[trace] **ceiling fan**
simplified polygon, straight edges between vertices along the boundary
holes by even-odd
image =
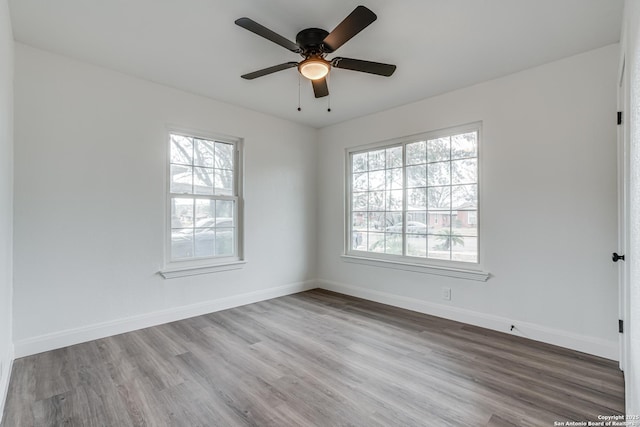
[[[358,6],[330,33],[325,30],[317,28],[308,28],[301,31],[296,35],[296,44],[247,17],[236,19],[235,24],[271,41],[293,52],[301,55],[304,59],[299,62],[287,62],[240,76],[250,80],[293,67],[297,67],[301,75],[311,80],[314,92],[316,98],[327,96],[329,92],[326,77],[332,67],[369,73],[388,77],[392,75],[396,69],[395,65],[381,63],[349,58],[336,57],[330,60],[326,59],[326,55],[332,53],[376,20],[377,16],[370,10],[363,6]]]

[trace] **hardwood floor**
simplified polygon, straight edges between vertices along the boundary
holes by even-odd
[[[597,421],[597,416],[620,414],[624,411],[624,389],[622,375],[614,362],[576,352],[430,316],[320,290],[314,290],[21,358],[14,362],[8,400],[2,426],[362,426],[553,426],[555,421]]]

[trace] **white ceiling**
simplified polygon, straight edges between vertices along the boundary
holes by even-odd
[[[624,0],[314,0],[10,0],[14,36],[17,41],[198,94],[316,127],[321,127],[453,90],[619,41]],[[327,98],[314,99],[310,82],[302,80],[301,95],[302,112],[298,112],[298,74],[295,68],[250,81],[241,79],[239,75],[284,62],[301,60],[299,56],[235,25],[235,19],[247,16],[293,41],[298,31],[310,27],[319,27],[330,31],[361,2],[379,16],[376,21],[329,57],[341,56],[397,64],[396,74],[388,78],[334,68],[329,81],[331,112],[327,112]]]

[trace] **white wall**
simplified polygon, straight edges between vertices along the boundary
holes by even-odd
[[[517,328],[513,333],[617,359],[617,275],[609,254],[616,248],[616,76],[618,45],[606,47],[450,93],[322,129],[319,141],[319,276],[324,287],[508,332],[512,322]],[[486,283],[348,263],[340,258],[343,248],[345,148],[467,123],[483,121],[481,212],[484,267],[492,276]],[[452,287],[452,301],[442,301],[440,291],[443,286]]]
[[[12,332],[12,270],[13,222],[13,89],[14,44],[7,0],[0,0],[0,418],[1,420],[9,378],[11,362],[13,355]]]
[[[625,373],[626,397],[626,413],[635,415],[640,414],[640,51],[640,4],[635,0],[627,0],[625,4],[625,15],[622,41],[625,51],[626,69],[630,84],[630,107],[628,125],[630,140],[630,215],[629,219],[630,227],[629,233],[630,249],[625,259],[630,263],[630,285],[629,300],[630,316],[626,330],[629,335],[629,344],[628,359]]]
[[[158,85],[16,43],[15,114],[15,280],[14,332],[17,356],[127,330],[302,289],[315,274],[316,245],[315,208],[316,152],[317,132],[311,128]],[[157,274],[163,263],[163,233],[165,209],[166,124],[245,138],[246,267],[239,270],[166,280]]]

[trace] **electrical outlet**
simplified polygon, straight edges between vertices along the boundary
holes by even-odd
[[[442,299],[445,300],[451,300],[451,288],[445,287],[443,287],[442,290]]]

